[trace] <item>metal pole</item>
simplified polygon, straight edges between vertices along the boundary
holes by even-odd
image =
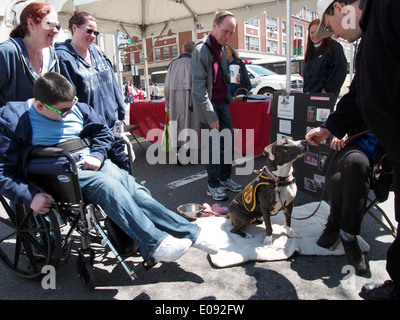
[[[286,95],[288,99],[290,94],[291,88],[291,60],[292,40],[292,36],[291,15],[291,0],[287,0],[287,30],[287,49],[286,56],[287,54],[286,61]]]
[[[115,36],[115,43],[116,57],[116,61],[117,67],[116,65],[117,73],[117,77],[118,83],[121,89],[122,90],[123,90],[122,75],[120,68],[121,64],[120,50],[119,45],[119,37],[120,33],[118,29]]]
[[[146,99],[149,100],[150,100],[149,84],[148,65],[147,45],[146,42],[146,31],[143,30],[142,33],[142,45],[144,64],[144,69],[145,85]]]

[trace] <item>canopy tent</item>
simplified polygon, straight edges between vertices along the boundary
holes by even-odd
[[[142,36],[143,32],[146,32],[147,36],[157,36],[164,30],[172,29],[174,32],[193,29],[196,23],[200,23],[206,27],[210,27],[216,12],[222,10],[228,10],[232,12],[236,15],[238,20],[246,20],[250,18],[255,18],[261,15],[263,11],[267,11],[269,16],[281,16],[285,15],[287,1],[281,0],[174,0],[60,0],[50,0],[47,2],[53,2],[64,3],[59,13],[61,16],[65,15],[70,17],[74,10],[86,11],[94,15],[99,22],[99,28],[101,32],[113,33],[122,26],[132,35]],[[299,12],[303,6],[307,6],[312,10],[316,9],[316,0],[291,0],[292,12]]]
[[[97,17],[99,31],[103,33],[115,33],[119,30],[131,36],[139,36],[142,40],[152,36],[157,37],[165,34],[170,30],[176,32],[187,30],[195,30],[199,22],[204,28],[211,27],[216,12],[222,10],[228,10],[234,13],[239,21],[260,17],[264,11],[268,12],[268,16],[275,17],[286,15],[290,18],[292,12],[299,12],[303,6],[307,6],[311,11],[316,11],[316,0],[198,0],[38,0],[52,4],[59,13],[60,20],[65,23],[75,11],[86,11]],[[146,87],[148,83],[148,74],[146,41],[142,41],[145,66]],[[287,55],[287,62],[291,57],[291,28],[288,28]],[[287,88],[290,88],[290,63],[287,63]]]

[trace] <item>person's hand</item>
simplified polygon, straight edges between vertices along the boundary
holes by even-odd
[[[236,84],[240,84],[241,76],[240,75],[240,71],[237,75],[236,80]]]
[[[329,130],[325,128],[319,127],[312,129],[306,134],[305,138],[309,144],[316,146],[318,146],[320,143],[328,138],[329,138],[330,134]]]
[[[90,156],[87,156],[83,159],[82,164],[82,169],[85,170],[97,171],[99,170],[101,166],[101,162],[98,158]]]
[[[333,137],[331,144],[331,147],[332,149],[340,151],[342,149],[346,146],[347,138],[348,140],[348,136],[347,134],[341,139],[336,138],[338,137]]]
[[[215,129],[219,130],[220,126],[219,127],[219,122],[218,120],[212,123],[210,123],[210,127],[213,129]]]
[[[33,199],[30,205],[30,208],[36,212],[42,215],[44,215],[49,212],[51,207],[55,200],[53,199],[51,195],[44,193],[37,193],[33,198]]]

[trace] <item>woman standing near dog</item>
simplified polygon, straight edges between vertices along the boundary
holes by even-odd
[[[346,76],[347,68],[347,61],[343,51],[343,47],[331,38],[318,38],[316,35],[316,31],[319,24],[320,20],[316,19],[309,24],[309,32],[307,45],[304,62],[304,92],[319,93],[333,93],[336,97],[338,97]]]
[[[24,101],[32,97],[33,86],[36,80],[43,74],[50,71],[56,72],[60,71],[55,51],[53,48],[54,39],[60,30],[60,26],[57,13],[53,7],[47,4],[41,3],[32,3],[25,7],[20,16],[20,23],[11,31],[9,39],[0,44],[0,107],[4,106],[8,101]]]

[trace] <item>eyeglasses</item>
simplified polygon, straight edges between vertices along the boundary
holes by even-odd
[[[78,99],[75,95],[73,105],[70,107],[65,109],[59,110],[56,109],[47,104],[42,102],[38,100],[36,101],[40,103],[41,103],[46,107],[51,110],[61,115],[62,117],[68,114],[69,111],[75,106],[78,101]]]
[[[59,22],[54,22],[42,21],[42,24],[45,29],[53,29],[55,28],[59,31],[61,28],[61,26]]]
[[[86,30],[87,34],[90,34],[90,36],[93,32],[94,36],[98,36],[100,33],[99,31],[95,31],[95,30],[89,28],[85,28],[78,26],[78,28],[80,28],[84,30]]]

